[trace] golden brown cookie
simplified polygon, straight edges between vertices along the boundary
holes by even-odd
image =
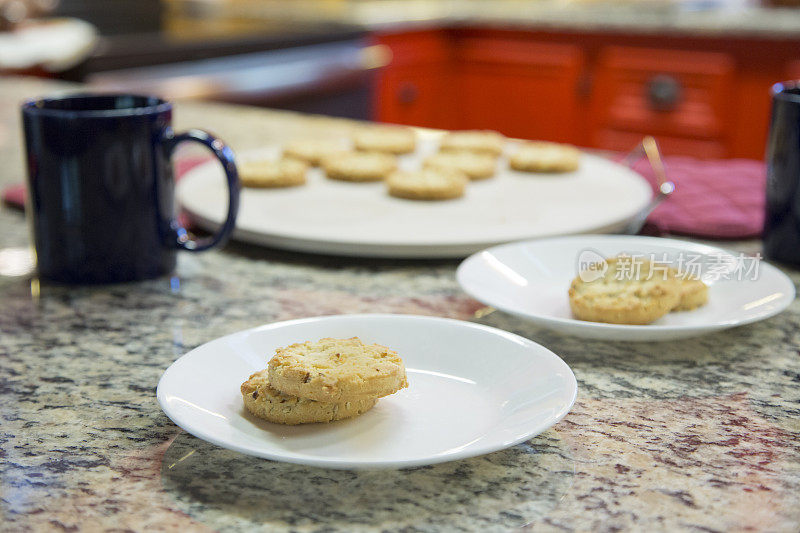
[[[364,344],[357,336],[349,339],[324,338],[316,342],[305,342],[278,349],[268,364],[269,380],[273,387],[283,393],[318,401],[335,403],[381,397],[391,394],[407,386],[406,372],[402,360],[397,353],[384,346],[376,344]]]
[[[299,398],[295,396],[284,394],[272,387],[269,382],[268,369],[253,374],[241,385],[240,389],[246,409],[257,417],[276,423],[291,425],[308,423],[327,422],[349,418],[362,414],[372,408],[377,402],[377,398],[367,398],[336,403],[323,402]]]
[[[681,287],[679,281],[669,267],[653,263],[643,258],[627,256],[618,256],[606,260],[607,269],[592,269],[589,273],[585,272],[574,279],[569,290],[569,300],[573,315],[580,320],[621,324],[648,324],[667,314],[679,304],[681,297]]]
[[[347,144],[340,140],[299,139],[286,144],[283,150],[283,155],[288,158],[298,159],[304,161],[313,166],[317,166],[326,157],[347,149]]]
[[[501,134],[495,131],[487,130],[465,130],[451,132],[445,135],[442,139],[440,147],[441,151],[466,151],[489,154],[496,157],[502,154],[505,143],[505,137]]]
[[[429,168],[416,171],[398,171],[391,173],[386,180],[389,195],[397,197],[415,200],[441,200],[457,198],[464,194],[468,179],[465,174],[459,171],[439,168]]]
[[[416,147],[416,134],[412,129],[399,126],[366,126],[356,129],[353,133],[353,143],[356,149],[371,152],[384,152],[394,154],[403,154],[413,152]]]
[[[380,152],[342,152],[324,158],[321,165],[329,178],[338,180],[362,182],[383,180],[388,174],[397,168],[397,158],[392,154]]]
[[[495,174],[496,168],[496,157],[490,154],[465,151],[451,151],[447,152],[442,152],[432,155],[425,160],[424,165],[427,168],[441,168],[449,170],[457,170],[463,173],[472,180],[479,180],[489,178]]]
[[[509,160],[510,167],[515,170],[527,172],[536,172],[557,173],[573,171],[579,169],[580,151],[575,147],[570,145],[539,141],[523,142],[515,152],[510,155]]]
[[[706,304],[708,300],[708,286],[701,280],[686,272],[680,272],[673,270],[675,276],[680,282],[680,291],[681,297],[679,303],[671,311],[686,311],[695,309]]]
[[[288,158],[277,160],[244,160],[237,163],[237,168],[241,182],[244,187],[265,188],[285,187],[302,185],[306,183],[306,173],[308,169],[308,164],[299,160]]]

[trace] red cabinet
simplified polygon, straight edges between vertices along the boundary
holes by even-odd
[[[619,150],[631,149],[648,133],[657,136],[665,153],[693,155],[699,157],[763,157],[770,105],[769,87],[776,81],[800,77],[800,41],[752,39],[699,38],[595,33],[527,31],[464,27],[377,35],[376,40],[389,46],[395,56],[391,64],[380,74],[376,94],[376,120],[450,129],[490,128],[510,136],[569,142],[583,146]]]
[[[793,79],[796,80],[800,80],[800,60],[795,61],[791,61],[787,66],[785,80],[779,80],[782,81],[789,80]]]
[[[430,127],[445,128],[452,127],[449,107],[444,105],[448,82],[451,78],[450,72],[453,66],[451,59],[450,42],[445,32],[431,31],[385,35],[376,40],[388,46],[393,54],[390,65],[381,72],[376,81],[374,109],[376,119],[380,121]]]
[[[573,45],[520,41],[509,39],[469,38],[459,41],[455,53],[456,69],[453,87],[456,123],[459,128],[495,129],[509,136],[525,138],[548,138],[561,141],[569,141],[580,122],[575,98],[583,63],[583,54],[579,47]]]

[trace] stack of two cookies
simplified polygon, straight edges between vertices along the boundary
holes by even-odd
[[[671,312],[692,310],[706,304],[708,300],[708,286],[702,281],[689,273],[639,257],[620,255],[605,260],[580,273],[572,282],[568,293],[572,312],[576,319],[597,322],[638,325],[648,324]]]
[[[347,339],[324,338],[316,342],[305,342],[278,349],[268,363],[267,369],[254,373],[240,387],[246,409],[254,415],[272,422],[291,425],[307,423],[328,422],[357,416],[371,409],[381,397],[386,396],[408,386],[404,364],[398,354],[387,347],[376,344],[364,344],[358,337]]]

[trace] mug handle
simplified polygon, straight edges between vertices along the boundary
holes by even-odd
[[[241,187],[235,162],[233,152],[228,146],[208,132],[198,129],[191,129],[177,135],[169,129],[162,140],[168,158],[171,158],[174,149],[181,143],[185,141],[192,141],[200,143],[210,149],[220,162],[226,175],[228,190],[228,212],[225,221],[215,234],[201,239],[193,239],[190,233],[175,220],[171,223],[177,235],[175,247],[195,252],[202,251],[223,243],[229,238],[234,228],[239,206],[239,195]]]

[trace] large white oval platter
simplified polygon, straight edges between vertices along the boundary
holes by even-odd
[[[243,189],[234,238],[245,242],[298,251],[353,256],[410,258],[463,257],[492,245],[524,239],[583,233],[603,233],[617,231],[652,199],[652,188],[640,175],[624,166],[598,156],[583,154],[579,171],[562,174],[530,174],[510,170],[505,157],[500,159],[496,177],[470,183],[464,197],[450,201],[424,202],[394,198],[386,194],[384,183],[350,183],[326,179],[320,169],[311,169],[305,186],[282,189]],[[214,229],[222,222],[227,211],[227,195],[219,164],[213,161],[191,169],[177,185],[177,199],[201,228]],[[400,159],[400,167],[408,169],[418,168],[424,158],[437,150],[440,132],[420,130],[418,151]],[[278,157],[281,146],[268,146],[261,150],[240,154],[239,158]]]

